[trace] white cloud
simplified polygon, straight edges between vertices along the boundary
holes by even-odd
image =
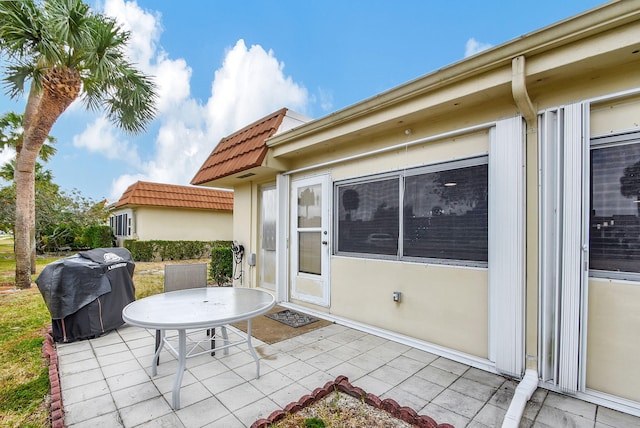
[[[4,164],[9,162],[15,158],[16,153],[14,149],[10,147],[5,147],[2,149],[0,149],[0,166],[1,168]]]
[[[283,107],[288,107],[301,113],[305,112],[309,99],[306,88],[293,82],[292,78],[283,75],[284,63],[278,61],[270,49],[268,53],[259,45],[253,45],[249,48],[246,47],[244,40],[240,39],[226,54],[222,67],[215,72],[211,96],[207,104],[208,118],[208,125],[213,134],[221,137],[239,129],[267,114]]]
[[[88,124],[83,132],[73,137],[73,145],[78,148],[84,148],[92,152],[99,153],[109,159],[121,159],[131,165],[136,166],[140,165],[140,159],[136,147],[131,145],[128,141],[122,140],[120,135],[116,133],[113,127],[105,117],[99,117],[94,122]]]
[[[130,32],[130,38],[127,43],[127,48],[128,54],[133,61],[144,67],[149,65],[157,54],[158,44],[162,32],[161,21],[161,14],[157,12],[145,11],[140,8],[135,1],[129,2],[122,0],[106,0],[104,6],[104,14],[116,18],[118,22],[125,30]]]
[[[480,52],[488,49],[494,46],[488,43],[478,42],[475,38],[471,38],[466,42],[465,53],[465,58],[476,54]]]
[[[107,198],[109,202],[114,202],[118,201],[126,189],[132,184],[138,181],[148,181],[148,178],[143,174],[139,174],[135,175],[122,175],[112,180],[111,188],[111,192],[108,198]]]
[[[333,107],[333,92],[329,90],[325,90],[319,87],[318,91],[318,95],[320,103],[320,107],[321,107],[323,111],[330,111]]]
[[[284,74],[284,63],[279,61],[272,50],[267,51],[259,45],[246,46],[242,38],[227,51],[221,67],[212,74],[211,96],[203,105],[191,95],[190,83],[192,70],[183,58],[174,59],[160,46],[161,14],[141,9],[135,1],[105,0],[104,14],[115,17],[131,34],[130,57],[146,74],[154,75],[158,90],[158,132],[153,138],[153,151],[144,157],[113,128],[106,119],[99,119],[88,126],[83,133],[74,137],[74,144],[113,159],[118,158],[137,168],[139,172],[120,176],[113,180],[109,200],[117,200],[128,186],[138,180],[187,185],[221,138],[282,107],[287,107],[304,114],[311,102],[306,88]],[[323,108],[330,108],[331,96],[322,96]]]
[[[157,87],[158,100],[157,107],[160,114],[169,112],[173,106],[189,97],[190,91],[190,80],[192,71],[184,59],[170,60],[168,54],[159,46],[159,40],[162,33],[161,20],[161,14],[157,12],[145,11],[140,8],[136,2],[126,2],[122,0],[106,0],[104,13],[117,19],[124,29],[130,32],[130,38],[127,44],[127,52],[132,62],[144,72],[149,75],[153,76]]]

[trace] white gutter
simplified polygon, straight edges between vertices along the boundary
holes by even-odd
[[[521,55],[512,59],[512,93],[514,99],[527,124],[526,141],[527,147],[531,144],[537,144],[537,137],[538,117],[537,112],[532,103],[528,94],[526,86],[525,57]],[[524,411],[525,406],[538,386],[539,375],[537,370],[531,369],[526,369],[524,377],[517,387],[512,400],[503,421],[502,428],[518,428]]]

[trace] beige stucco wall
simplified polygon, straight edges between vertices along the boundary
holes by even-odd
[[[487,268],[403,262],[360,257],[331,256],[330,292],[331,300],[329,308],[315,307],[315,309],[369,325],[389,330],[431,343],[482,358],[488,358],[488,306],[489,296]],[[489,148],[489,129],[414,145],[334,165],[328,169],[315,170],[294,175],[293,180],[320,173],[330,173],[332,182],[379,173],[399,171],[405,169],[488,154]],[[408,141],[407,135],[401,132],[401,136],[389,136],[391,145]],[[402,293],[401,303],[392,302],[392,294],[395,290]],[[411,141],[422,138],[418,128],[409,136]],[[364,142],[353,141],[365,153],[368,145]],[[308,303],[296,302],[312,308]]]
[[[411,263],[340,257],[333,256],[332,261],[331,284],[331,313],[378,327],[483,358],[488,358],[488,274],[486,269],[453,267],[418,263]],[[393,302],[392,294],[395,290],[402,293],[400,303]]]
[[[139,207],[133,210],[133,225],[134,237],[139,240],[192,240],[196,241],[229,240],[233,239],[233,213],[220,211],[196,210],[148,207]]]
[[[638,282],[591,278],[588,285],[586,384],[588,388],[640,402],[640,366],[637,361],[640,350],[640,283]],[[640,130],[640,95],[594,105],[591,110],[590,130],[592,136],[600,136]]]
[[[586,376],[586,386],[592,389],[640,402],[640,365],[637,360],[640,353],[640,284],[621,281],[616,281],[592,278],[589,282],[588,297],[588,304]]]
[[[245,256],[241,265],[235,268],[242,269],[242,278],[234,279],[234,286],[256,287],[256,267],[249,266],[247,262],[247,257],[249,253],[258,253],[257,249],[256,238],[258,227],[258,209],[257,196],[258,198],[257,186],[255,183],[249,182],[246,184],[234,187],[234,210],[233,233],[233,239],[243,246],[245,250]]]
[[[592,138],[593,137],[615,134],[623,132],[635,132],[640,131],[640,96],[634,96],[632,97],[625,97],[612,101],[594,104],[591,109],[590,128]],[[640,88],[640,78],[637,83]]]
[[[333,181],[360,177],[365,175],[399,170],[416,167],[487,154],[489,149],[489,134],[487,129],[479,132],[413,145],[350,162],[343,163],[333,166],[330,172]],[[415,133],[409,138],[404,141],[418,140],[421,136]],[[402,144],[401,140],[395,144]],[[364,147],[364,152],[368,151]]]

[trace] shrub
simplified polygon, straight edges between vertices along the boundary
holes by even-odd
[[[232,241],[175,241],[153,240],[147,241],[129,240],[125,240],[123,246],[130,251],[134,260],[147,262],[152,261],[198,259],[210,256],[212,248],[221,247],[230,247]]]
[[[123,246],[129,250],[134,261],[147,262],[154,260],[154,248],[153,241],[146,241],[128,240],[123,241]]]
[[[215,281],[218,286],[222,286],[226,285],[230,282],[233,272],[233,254],[230,246],[212,247],[211,254],[210,273],[210,277]]]
[[[113,246],[113,238],[112,231],[110,227],[105,225],[106,226],[91,226],[87,227],[83,230],[82,237],[82,243],[86,246],[93,248],[105,248]]]

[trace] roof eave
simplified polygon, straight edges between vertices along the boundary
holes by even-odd
[[[271,148],[304,138],[339,126],[370,114],[402,103],[408,100],[501,67],[510,66],[513,58],[522,55],[533,55],[562,46],[595,33],[639,19],[640,10],[635,3],[618,0],[600,6],[507,42],[495,47],[459,61],[331,114],[265,140],[267,145]]]

